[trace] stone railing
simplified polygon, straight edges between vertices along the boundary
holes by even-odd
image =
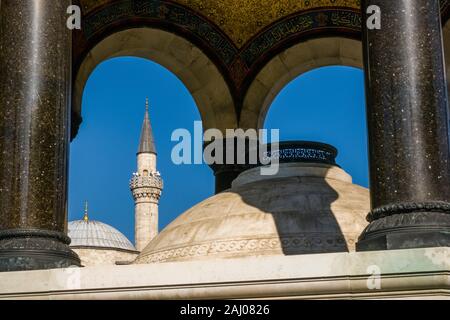
[[[337,149],[330,145],[316,142],[300,141],[279,142],[279,148],[275,149],[274,145],[268,145],[267,148],[268,151],[263,153],[262,159],[265,164],[271,160],[277,160],[281,163],[302,162],[308,162],[323,163],[332,165],[336,165],[336,158],[338,153]]]
[[[163,182],[161,177],[157,175],[151,175],[147,176],[134,176],[130,181],[130,189],[145,188],[154,188],[163,189]]]
[[[143,201],[150,200],[151,202],[155,202],[159,201],[162,192],[163,186],[163,179],[158,175],[152,174],[148,176],[134,176],[130,181],[130,188],[132,192],[135,201]]]

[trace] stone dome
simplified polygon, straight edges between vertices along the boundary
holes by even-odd
[[[260,176],[260,168],[253,168],[242,173],[233,183],[232,188],[205,200],[182,214],[168,226],[144,249],[135,262],[139,264],[165,262],[267,255],[289,255],[354,251],[357,239],[367,225],[366,216],[370,209],[369,192],[366,188],[353,184],[351,176],[334,163],[335,153],[332,161],[323,161],[324,152],[318,152],[298,146],[284,151],[284,158],[292,158],[286,163],[281,163],[278,173],[273,176]]]
[[[104,223],[97,221],[85,220],[70,221],[68,225],[68,236],[72,239],[70,246],[74,248],[95,248],[116,249],[132,251],[136,251],[136,250],[132,243],[119,231],[113,227]]]

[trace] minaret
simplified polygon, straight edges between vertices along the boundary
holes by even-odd
[[[138,251],[142,251],[145,247],[158,233],[158,205],[163,186],[163,183],[159,173],[156,169],[157,165],[157,156],[149,114],[149,103],[147,97],[145,115],[140,138],[139,148],[137,154],[137,172],[133,174],[133,177],[130,182],[130,187],[135,203],[135,246]]]

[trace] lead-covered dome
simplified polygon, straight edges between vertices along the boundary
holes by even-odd
[[[72,241],[71,242],[70,246],[76,248],[86,248],[93,247],[98,248],[119,249],[133,251],[137,251],[133,245],[122,233],[113,227],[104,223],[97,221],[92,221],[87,219],[85,220],[80,220],[69,222],[68,227],[68,234]]]
[[[279,172],[273,176],[262,176],[258,167],[243,172],[233,183],[232,188],[205,200],[182,214],[149,243],[134,263],[150,263],[268,255],[286,255],[354,251],[357,239],[367,224],[365,217],[369,211],[369,190],[353,183],[351,176],[335,164],[336,149],[328,145],[302,142],[281,143],[280,150],[270,156],[280,160]]]

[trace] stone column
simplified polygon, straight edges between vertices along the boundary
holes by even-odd
[[[367,110],[369,133],[370,170],[372,210],[368,217],[370,224],[361,236],[357,246],[357,250],[376,250],[444,246],[450,246],[450,172],[448,99],[447,94],[442,41],[439,0],[363,0],[362,4],[363,16],[363,40],[365,59]],[[366,28],[367,15],[365,10],[371,5],[377,5],[381,10],[381,30],[370,30]]]
[[[67,236],[67,179],[69,136],[71,76],[71,31],[66,27],[67,7],[71,4],[71,0],[2,0],[0,15],[0,204],[0,271],[28,270],[67,267],[79,264],[79,258],[69,248],[70,240]]]

